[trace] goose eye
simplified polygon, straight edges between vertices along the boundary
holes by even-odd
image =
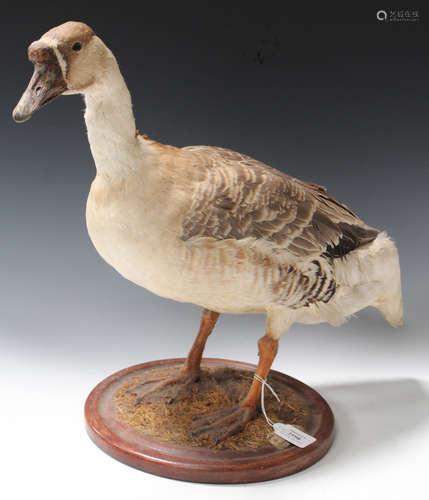
[[[82,46],[80,42],[77,42],[73,44],[72,48],[74,51],[78,51],[81,50]]]

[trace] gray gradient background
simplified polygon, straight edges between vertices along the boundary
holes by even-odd
[[[294,325],[282,340],[274,367],[316,387],[330,401],[337,418],[337,441],[329,455],[309,471],[264,486],[275,496],[285,484],[304,498],[312,479],[329,498],[364,494],[366,486],[355,486],[354,495],[347,489],[328,490],[340,467],[343,479],[360,467],[375,491],[380,487],[391,499],[419,480],[415,470],[390,491],[372,471],[391,462],[393,456],[429,458],[417,437],[424,431],[428,441],[428,361],[427,296],[429,275],[427,266],[428,228],[428,21],[422,8],[419,23],[379,23],[374,16],[378,7],[307,10],[265,2],[257,9],[245,4],[216,3],[214,7],[153,2],[121,2],[115,7],[83,3],[46,7],[8,2],[3,9],[1,24],[2,75],[0,101],[0,223],[1,237],[0,340],[3,390],[6,400],[3,422],[14,431],[6,436],[10,470],[16,471],[22,457],[20,442],[46,453],[31,469],[28,485],[12,473],[11,491],[20,499],[27,490],[49,499],[66,479],[61,463],[74,468],[76,479],[63,494],[77,495],[85,480],[90,491],[108,498],[118,496],[122,479],[129,485],[128,498],[144,498],[137,485],[156,486],[161,497],[174,483],[180,495],[220,495],[219,488],[170,482],[126,468],[101,454],[84,435],[81,413],[85,397],[96,383],[114,371],[139,362],[186,355],[199,325],[199,307],[161,299],[125,280],[99,258],[88,237],[85,224],[85,202],[95,170],[85,134],[82,97],[59,97],[22,126],[12,122],[11,113],[33,71],[26,57],[26,46],[49,28],[70,19],[88,22],[115,53],[133,97],[137,127],[151,138],[174,145],[207,144],[227,147],[247,154],[299,178],[327,186],[331,194],[350,206],[369,224],[388,231],[399,247],[406,319],[403,327],[394,331],[375,310],[365,310],[342,327]],[[264,316],[222,316],[204,354],[256,363],[257,339],[264,334]],[[254,486],[228,489],[248,495],[263,493]],[[398,428],[415,437],[416,442],[396,440]],[[42,478],[46,467],[54,471],[50,485]],[[62,437],[66,421],[68,437]]]

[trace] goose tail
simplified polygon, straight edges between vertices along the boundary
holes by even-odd
[[[401,283],[399,258],[396,246],[392,240],[386,236],[383,239],[383,267],[385,271],[383,274],[383,293],[377,299],[373,305],[378,309],[386,320],[394,327],[398,327],[402,325],[403,321],[403,305]]]

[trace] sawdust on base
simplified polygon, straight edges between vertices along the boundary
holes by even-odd
[[[119,388],[115,396],[115,406],[118,420],[156,439],[190,447],[203,447],[217,449],[232,449],[236,450],[255,449],[270,443],[278,448],[287,448],[290,444],[273,433],[272,427],[268,424],[260,411],[256,418],[249,422],[243,431],[216,445],[209,437],[204,435],[194,436],[189,435],[194,419],[238,404],[246,395],[252,382],[253,372],[245,370],[228,368],[202,369],[200,380],[187,389],[172,403],[168,403],[168,390],[159,391],[137,406],[134,405],[135,395],[127,391],[141,384],[160,377],[177,375],[179,367],[153,369],[126,382]],[[268,415],[273,421],[291,424],[305,431],[306,423],[309,417],[309,410],[304,401],[292,388],[269,377],[267,381],[274,389],[280,398],[280,404],[268,389],[265,390],[265,408]]]

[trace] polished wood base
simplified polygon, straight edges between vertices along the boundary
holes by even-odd
[[[145,433],[126,424],[116,417],[115,397],[119,388],[132,379],[150,370],[181,365],[185,359],[167,359],[140,364],[122,370],[110,376],[97,385],[90,394],[85,405],[85,415],[88,433],[94,443],[109,455],[122,462],[147,472],[170,478],[203,483],[248,483],[269,480],[292,474],[313,464],[325,455],[333,441],[334,429],[334,420],[332,412],[325,400],[315,391],[298,380],[276,371],[270,370],[270,381],[285,385],[302,399],[309,410],[305,431],[317,438],[314,443],[304,448],[299,448],[292,445],[280,448],[269,442],[255,449],[221,449],[206,447],[195,447],[180,445],[154,438]],[[229,368],[254,372],[257,366],[251,364],[220,359],[204,358],[201,367],[215,370]]]

